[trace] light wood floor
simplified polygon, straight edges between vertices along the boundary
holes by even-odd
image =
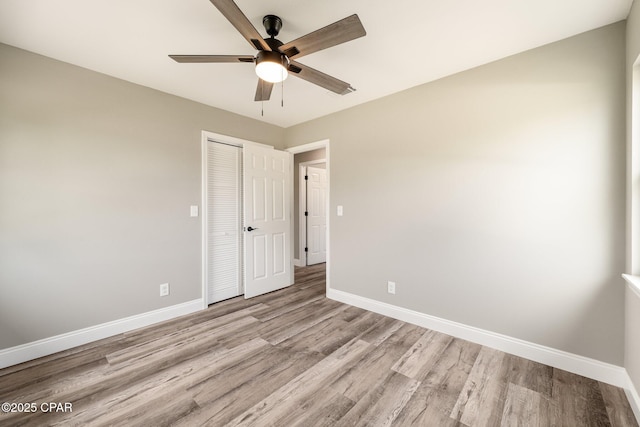
[[[623,391],[605,384],[337,302],[325,298],[324,264],[296,270],[296,284],[290,288],[248,300],[237,298],[213,305],[207,310],[87,345],[0,371],[0,402],[72,402],[72,413],[0,414],[0,425],[132,425],[227,426],[240,425],[271,426],[539,426],[637,426]]]

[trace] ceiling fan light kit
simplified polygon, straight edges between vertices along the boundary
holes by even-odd
[[[289,60],[285,55],[274,51],[259,51],[255,59],[256,65],[255,71],[258,77],[270,83],[278,83],[285,80],[288,75]]]
[[[289,73],[342,96],[355,90],[350,84],[293,60],[312,53],[365,36],[366,32],[359,18],[355,14],[285,44],[276,38],[282,26],[282,20],[276,15],[265,15],[262,21],[269,38],[263,38],[233,0],[209,0],[258,52],[254,58],[248,55],[168,55],[175,61],[181,63],[255,63],[255,70],[259,79],[254,101],[269,101],[274,84],[284,81]]]

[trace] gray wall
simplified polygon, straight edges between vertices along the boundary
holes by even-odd
[[[623,362],[623,288],[619,274],[624,268],[625,24],[618,23],[285,130],[6,46],[0,45],[0,340],[0,349],[200,298],[200,219],[189,218],[189,204],[200,204],[200,132],[204,129],[283,147],[331,139],[331,286],[337,289],[619,365]],[[629,34],[631,50],[638,52],[637,5]],[[171,297],[158,298],[158,284],[171,282]],[[397,295],[386,294],[386,280],[397,282]],[[335,217],[336,204],[345,206],[344,217]]]
[[[299,167],[300,163],[316,160],[325,159],[326,157],[326,150],[322,148],[316,150],[300,153],[294,155],[294,165],[293,169],[294,179],[294,252],[294,259],[301,259],[299,228],[300,221],[299,214],[299,208],[300,204],[299,195],[300,188],[299,177]],[[314,165],[314,167],[325,167],[322,165]]]
[[[201,294],[201,237],[200,218],[189,217],[189,206],[201,204],[201,130],[208,130],[282,147],[283,129],[0,44],[0,349],[200,298]],[[159,298],[159,284],[170,282],[170,297]]]
[[[625,366],[637,391],[640,390],[640,297],[630,289],[626,290],[627,295],[625,311]],[[631,101],[633,97],[632,79],[634,62],[640,57],[640,4],[635,1],[627,21],[627,32],[626,36],[627,44],[627,72],[628,128],[627,153],[628,159],[632,159],[631,140]],[[640,184],[635,178],[633,184],[628,187],[628,203],[635,199],[636,209],[638,205],[640,192]],[[628,268],[631,264],[631,256],[635,257],[634,264],[639,265],[638,259],[640,253],[632,253],[629,240],[628,245],[628,251],[629,257]],[[636,239],[636,248],[640,250],[640,234],[636,233],[632,238]],[[637,217],[640,213],[636,210],[630,212],[634,214],[635,226],[639,225]],[[626,271],[638,275],[639,271]],[[636,94],[636,100],[640,99],[640,95]],[[636,144],[640,139],[636,136]],[[628,163],[630,173],[631,172],[630,163]],[[628,221],[632,219],[629,214]],[[631,231],[627,234],[631,237]],[[640,128],[635,131],[640,132]],[[640,67],[639,63],[636,67]]]
[[[623,287],[620,276],[625,264],[625,23],[621,22],[511,57],[354,108],[287,129],[287,147],[330,138],[331,156],[331,288],[619,365],[623,364]],[[396,296],[385,293],[387,279],[397,282]],[[344,217],[335,216],[335,205],[344,205]]]

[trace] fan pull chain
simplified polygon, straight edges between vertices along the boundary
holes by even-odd
[[[261,103],[261,116],[264,116],[264,100],[262,100]]]
[[[281,107],[284,107],[284,81],[282,81],[281,84]]]

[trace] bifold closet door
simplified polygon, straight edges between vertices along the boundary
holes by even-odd
[[[240,295],[244,292],[243,285],[242,262],[243,257],[242,220],[242,148],[215,142],[209,141],[207,148],[207,234],[207,276],[208,304]]]

